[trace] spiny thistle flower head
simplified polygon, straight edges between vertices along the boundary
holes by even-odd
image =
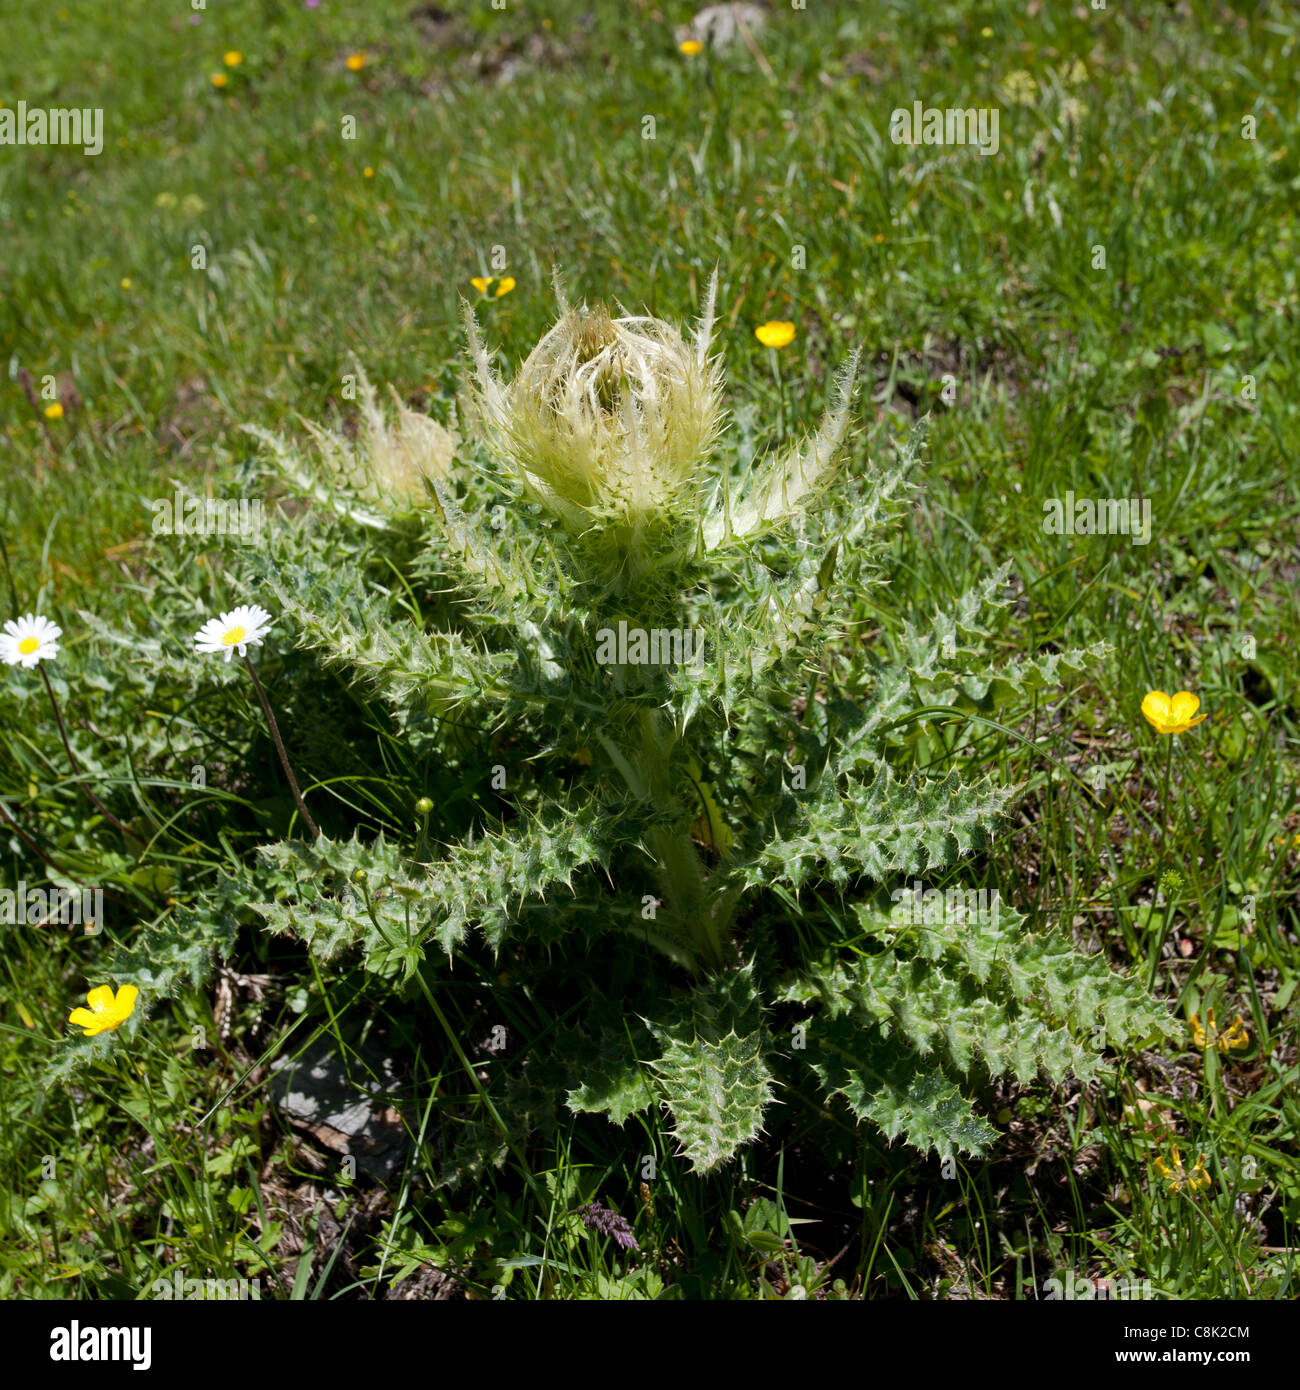
[[[698,497],[704,485],[703,465],[722,429],[721,367],[709,358],[716,276],[697,330],[689,342],[672,324],[650,316],[614,315],[604,306],[565,305],[560,287],[561,315],[506,386],[491,369],[471,313],[466,323],[477,377],[471,396],[490,443],[514,469],[530,497],[544,505],[578,533],[614,521],[642,530],[656,520],[670,520],[685,499]]]
[[[299,416],[300,422],[316,449],[316,457],[254,425],[244,428],[266,446],[283,472],[303,492],[346,513],[359,523],[382,528],[390,519],[425,506],[430,498],[429,484],[445,479],[452,467],[459,440],[453,419],[450,428],[406,406],[390,384],[388,393],[392,404],[387,409],[359,363],[352,363],[352,374],[359,392],[360,420],[355,439]]]

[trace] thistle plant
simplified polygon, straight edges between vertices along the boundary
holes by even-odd
[[[402,978],[428,969],[426,954],[501,953],[587,972],[580,1015],[533,1048],[530,1083],[617,1124],[656,1103],[670,1111],[673,1134],[697,1171],[712,1169],[758,1136],[779,1088],[805,1087],[924,1151],[982,1153],[997,1134],[980,1112],[979,1089],[992,1076],[1090,1078],[1112,1050],[1168,1027],[1140,989],[1046,922],[1031,924],[1007,902],[986,913],[900,912],[898,889],[924,874],[930,884],[989,847],[1016,790],[960,775],[957,757],[937,776],[915,767],[916,725],[942,714],[950,727],[1079,674],[1098,651],[1038,652],[1003,670],[986,665],[983,615],[1007,601],[1005,569],[924,622],[902,622],[874,647],[861,641],[862,594],[878,584],[890,529],[908,502],[923,434],[885,468],[856,461],[847,441],[857,358],[839,371],[826,414],[813,437],[755,460],[728,447],[721,366],[712,349],[715,284],[692,334],[657,319],[561,301],[559,319],[509,380],[499,373],[468,316],[470,370],[459,414],[473,438],[444,469],[422,471],[425,500],[413,534],[377,491],[393,442],[369,434],[372,469],[353,490],[319,470],[342,446],[313,426],[316,460],[292,441],[268,440],[282,471],[325,505],[296,520],[260,573],[300,644],[386,701],[399,734],[424,756],[474,766],[469,749],[509,732],[512,754],[487,754],[503,777],[499,808],[447,842],[338,833],[267,847],[257,909],[271,929],[295,934],[323,957],[359,949],[369,970]],[[541,1109],[500,1096],[493,1115],[526,1130]],[[379,556],[425,598],[418,609],[377,578]],[[602,977],[619,950],[641,963]]]

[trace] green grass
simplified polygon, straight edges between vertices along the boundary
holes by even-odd
[[[1297,1218],[1297,882],[1300,595],[1295,210],[1300,171],[1289,128],[1300,26],[1289,6],[1042,7],[1034,19],[969,4],[775,7],[757,45],[686,60],[651,6],[571,1],[502,11],[445,0],[443,23],[391,3],[222,3],[199,16],[124,0],[8,17],[0,102],[104,107],[105,152],[0,147],[0,345],[6,365],[0,473],[4,616],[39,608],[65,627],[55,682],[86,779],[148,843],[145,851],[103,823],[73,781],[42,688],[31,672],[0,673],[0,796],[48,857],[111,895],[104,937],[6,926],[0,989],[0,1291],[9,1297],[133,1296],[179,1264],[194,1277],[262,1279],[265,1296],[683,1297],[1032,1297],[1055,1272],[1149,1279],[1157,1297],[1293,1297]],[[351,361],[445,419],[458,384],[459,302],[502,246],[516,289],[476,310],[490,343],[516,363],[552,320],[551,266],[576,294],[685,319],[719,266],[722,345],[736,397],[759,405],[736,429],[755,448],[817,418],[834,368],[861,342],[870,370],[856,452],[892,450],[918,414],[931,415],[926,486],[860,616],[880,643],[1009,559],[1021,590],[998,640],[1008,657],[1105,641],[1112,650],[1090,679],[1006,724],[918,725],[928,759],[981,761],[1025,788],[1020,826],[978,867],[979,881],[1139,971],[1175,1014],[1244,1015],[1251,1045],[1214,1063],[1190,1046],[1121,1059],[1112,1084],[1002,1090],[984,1099],[1006,1137],[991,1160],[944,1172],[790,1093],[768,1137],[719,1178],[685,1174],[664,1128],[542,1113],[526,1151],[507,1147],[474,1097],[517,1052],[487,1049],[492,1024],[525,1041],[582,1008],[583,981],[484,957],[425,972],[449,1027],[340,963],[331,973],[239,922],[223,1028],[210,981],[184,987],[77,1084],[44,1092],[38,1081],[109,941],[127,945],[288,824],[292,811],[257,705],[241,685],[180,664],[204,611],[233,603],[231,550],[152,535],[150,505],[177,481],[215,496],[248,496],[254,445],[237,427],[352,412],[341,388]],[[369,1041],[400,1061],[416,1144],[390,1190],[359,1181],[323,1203],[323,1166],[275,1117],[264,1066],[323,1029],[349,1051]],[[314,721],[291,653],[263,665],[273,702],[293,696],[295,770],[336,815],[409,834],[409,812],[384,799],[385,770],[419,766],[444,827],[471,796],[466,779],[389,740],[361,701],[348,739]],[[890,144],[889,112],[913,103],[1000,108],[1000,153]],[[1150,497],[1151,542],[1044,534],[1044,500]],[[1195,690],[1210,718],[1170,745],[1138,713],[1148,688]],[[1152,1166],[1173,1140],[1213,1177],[1203,1194],[1170,1193]],[[596,1195],[631,1221],[640,1249],[625,1255],[572,1214]],[[87,615],[163,639],[171,663],[114,654]],[[443,1182],[447,1137],[479,1126],[481,1172]],[[41,860],[5,830],[3,882],[43,880]],[[54,377],[66,414],[45,425],[18,382]],[[794,320],[796,341],[776,355],[752,336],[767,318]],[[1017,69],[1036,81],[1023,105],[1004,94]],[[370,750],[341,769],[339,744]]]

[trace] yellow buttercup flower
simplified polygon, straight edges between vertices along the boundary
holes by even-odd
[[[1207,714],[1196,715],[1201,702],[1198,697],[1187,691],[1180,691],[1171,697],[1163,691],[1156,690],[1147,693],[1143,700],[1141,708],[1144,715],[1157,731],[1163,734],[1178,734],[1186,731],[1206,718]]]
[[[1194,1166],[1189,1170],[1185,1169],[1178,1146],[1174,1145],[1171,1150],[1173,1160],[1172,1165],[1166,1163],[1163,1157],[1158,1156],[1155,1160],[1154,1166],[1157,1172],[1167,1183],[1171,1192],[1181,1192],[1185,1188],[1193,1192],[1207,1188],[1211,1185],[1211,1179],[1205,1167],[1205,1156],[1201,1155]]]
[[[44,414],[46,418],[53,420],[61,419],[64,414],[64,408],[58,401],[44,407]]]
[[[482,296],[499,298],[513,290],[517,283],[514,277],[506,276],[504,277],[475,277],[471,279],[471,284]]]
[[[219,72],[211,75],[210,80],[211,84],[217,88],[224,88],[228,83],[228,76],[223,72]]]
[[[788,345],[795,338],[795,327],[792,321],[769,321],[756,328],[755,333],[759,341],[765,346],[779,349]]]
[[[1244,1026],[1242,1014],[1238,1013],[1227,1028],[1220,1030],[1216,1025],[1215,1011],[1212,1007],[1207,1013],[1206,1024],[1202,1027],[1198,1013],[1193,1013],[1189,1019],[1195,1047],[1206,1050],[1216,1047],[1222,1052],[1248,1047],[1250,1041],[1248,1032]]]
[[[365,66],[366,60],[366,53],[363,51],[349,55],[345,62],[348,69],[355,72],[360,70]]]
[[[697,40],[692,39],[683,41],[678,46],[680,52],[687,57],[692,57],[697,55],[703,50],[704,44]]]
[[[223,57],[223,63],[228,67],[234,67],[239,65],[243,62],[243,57],[242,53],[236,50],[226,51]]]
[[[89,991],[87,997],[88,1008],[77,1007],[69,1016],[69,1023],[83,1028],[84,1036],[91,1037],[116,1029],[129,1018],[134,1010],[139,991],[135,986],[125,985],[119,988],[115,996],[111,986],[105,985]]]

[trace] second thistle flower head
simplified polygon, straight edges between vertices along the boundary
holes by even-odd
[[[491,442],[517,472],[528,494],[580,532],[602,522],[624,523],[640,531],[655,520],[682,516],[684,501],[701,496],[704,482],[702,465],[717,438],[722,420],[720,367],[709,358],[716,276],[697,330],[689,341],[671,324],[649,316],[612,315],[605,306],[562,306],[561,318],[539,342],[508,386],[492,372],[471,316],[466,316],[477,381],[472,395]]]

